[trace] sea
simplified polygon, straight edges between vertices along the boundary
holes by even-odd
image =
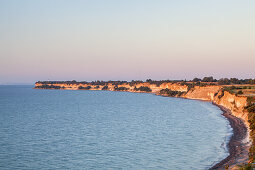
[[[109,91],[69,90],[56,90],[34,89],[32,85],[21,86],[15,85],[1,85],[0,90],[0,169],[4,170],[23,169],[21,170],[56,169],[62,170],[67,169],[133,169],[169,169],[198,170],[208,169],[229,155],[228,150],[226,146],[233,132],[226,118],[221,115],[222,111],[217,107],[208,102],[178,98],[157,96],[152,94]]]

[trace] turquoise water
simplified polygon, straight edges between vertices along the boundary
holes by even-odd
[[[216,107],[208,102],[156,96],[151,94],[142,94],[123,92],[97,91],[43,90],[31,88],[34,86],[0,86],[0,169],[116,169],[206,169],[227,156],[226,143],[232,133],[228,121],[221,115],[221,111]]]

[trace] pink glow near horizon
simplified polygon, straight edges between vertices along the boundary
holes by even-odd
[[[12,3],[5,1],[0,1],[0,46],[0,83],[32,83],[38,80],[120,80],[145,79],[149,78],[156,79],[190,79],[194,77],[213,76],[217,78],[226,77],[255,78],[255,24],[254,20],[255,14],[254,7],[255,1],[248,1],[242,2],[235,0],[231,1],[197,1],[193,3],[186,0],[182,2],[168,1],[122,1],[112,0],[106,1],[97,0],[93,1],[16,1]]]

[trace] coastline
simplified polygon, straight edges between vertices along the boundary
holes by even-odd
[[[176,97],[174,98],[179,98],[193,100],[198,100],[202,102],[206,102],[204,101],[210,102],[214,105],[218,107],[222,111],[222,115],[227,119],[230,124],[231,128],[233,129],[233,133],[230,138],[230,139],[227,144],[227,147],[229,155],[225,158],[208,169],[210,170],[225,169],[226,166],[228,166],[228,169],[233,169],[236,165],[241,164],[245,162],[248,162],[249,158],[249,148],[250,142],[244,142],[247,137],[249,137],[249,132],[248,128],[245,123],[242,119],[237,117],[232,114],[231,110],[230,110],[223,106],[215,103],[209,100],[195,99],[188,98],[184,97]],[[147,93],[152,94],[163,97],[170,97],[172,96],[168,96],[151,92],[134,92],[137,93]],[[130,91],[126,91],[132,93],[134,93]]]
[[[245,162],[248,162],[249,158],[249,150],[250,142],[245,142],[245,139],[250,137],[249,136],[249,131],[247,126],[244,121],[240,118],[237,117],[232,114],[231,110],[230,110],[223,106],[215,103],[209,100],[196,99],[192,99],[184,97],[178,97],[176,98],[180,98],[192,100],[207,101],[218,107],[222,111],[222,115],[227,119],[230,124],[231,128],[233,129],[233,133],[230,138],[230,139],[227,144],[227,147],[229,155],[225,158],[208,169],[210,170],[225,169],[226,165],[230,169],[236,169],[235,166],[239,164],[241,164]],[[156,94],[157,95],[165,97],[170,97],[168,96]],[[249,139],[247,140],[250,141]]]
[[[215,103],[212,100],[203,98],[194,98],[190,96],[189,97],[185,96],[186,97],[178,96],[180,97],[175,96],[175,98],[180,98],[192,100],[207,101],[220,108],[223,113],[221,114],[229,121],[230,125],[233,130],[233,134],[231,135],[230,139],[227,144],[227,147],[229,155],[225,158],[211,167],[210,170],[217,169],[225,169],[226,165],[231,169],[236,169],[236,165],[241,164],[245,162],[248,162],[249,158],[249,150],[250,142],[245,141],[245,139],[248,139],[249,135],[249,129],[245,123],[242,119],[237,117],[232,114],[231,110],[230,110],[223,106]],[[156,95],[164,97],[172,97],[174,96],[169,96],[153,92],[130,91],[129,91],[124,91],[122,92],[141,93],[147,93]],[[63,89],[66,90],[79,90],[77,89]],[[105,90],[108,91],[114,91],[112,90]],[[39,89],[41,88],[36,88]]]
[[[230,139],[227,145],[229,156],[222,160],[218,163],[211,167],[210,170],[217,169],[225,169],[225,166],[229,166],[230,170],[231,169],[236,165],[248,161],[249,145],[249,143],[244,143],[244,139],[247,137],[248,133],[248,129],[245,124],[243,120],[232,115],[231,111],[223,106],[212,103],[218,107],[223,111],[222,115],[228,119],[233,130],[233,134]]]
[[[230,167],[227,169],[233,169],[236,165],[241,164],[245,162],[248,162],[249,158],[249,148],[250,142],[244,142],[247,137],[249,137],[249,131],[247,126],[244,121],[240,118],[237,117],[232,114],[231,110],[230,110],[223,106],[215,103],[210,100],[196,99],[189,98],[185,97],[176,97],[174,98],[179,98],[191,100],[198,100],[202,102],[210,102],[214,105],[218,107],[222,111],[222,115],[227,119],[230,124],[231,128],[233,129],[233,133],[230,138],[230,139],[227,144],[227,147],[229,155],[225,158],[208,169],[211,170],[220,170],[225,169],[226,166]],[[139,93],[145,93],[152,94],[163,97],[172,97],[156,93],[150,92],[138,92],[126,91],[124,92]]]

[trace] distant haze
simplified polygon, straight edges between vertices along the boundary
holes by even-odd
[[[238,0],[193,0],[124,0],[36,0],[0,0],[0,84],[13,83],[32,83],[38,80],[120,80],[145,79],[149,78],[157,80],[162,79],[191,79],[195,77],[213,76],[217,78],[226,77],[249,78],[255,78],[255,0],[242,1]]]

